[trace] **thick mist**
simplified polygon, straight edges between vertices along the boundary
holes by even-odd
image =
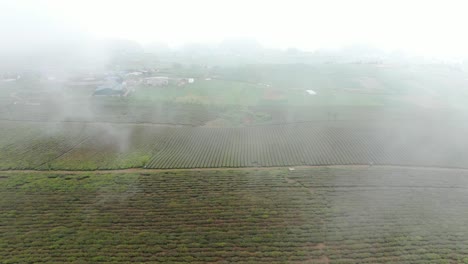
[[[7,263],[98,261],[208,263],[337,263],[468,263],[467,195],[468,169],[468,38],[464,33],[468,21],[462,1],[299,1],[140,0],[116,1],[0,0],[0,217],[0,253]]]
[[[222,5],[214,1],[204,1],[196,5],[187,1],[173,3],[141,1],[92,3],[87,1],[65,4],[58,1],[20,1],[2,3],[0,26],[1,41],[0,46],[0,119],[7,121],[62,123],[77,123],[96,127],[97,134],[104,135],[117,145],[118,152],[124,152],[131,147],[131,130],[121,129],[119,125],[138,125],[179,127],[242,128],[282,125],[317,124],[335,129],[344,136],[354,133],[348,125],[353,122],[369,134],[363,146],[377,140],[381,149],[370,148],[361,150],[369,156],[379,156],[383,163],[392,163],[393,157],[384,157],[386,153],[397,153],[404,149],[408,159],[421,165],[456,166],[463,164],[465,158],[457,156],[464,146],[459,131],[465,131],[468,74],[463,45],[466,41],[458,32],[463,21],[455,2],[446,5],[422,2],[407,4],[400,2],[377,5],[368,1],[359,1],[353,5],[337,1],[333,4],[314,2],[274,3],[258,2],[250,4],[243,1]],[[259,148],[274,149],[275,145],[267,137],[259,139]],[[329,140],[326,128],[316,142],[325,142],[333,149],[335,142]],[[357,158],[358,163],[379,163],[377,158]],[[419,20],[411,17],[420,7],[425,11],[418,14]],[[160,16],[154,16],[151,10],[164,10]],[[233,19],[243,12],[243,20]],[[198,132],[188,131],[195,139]],[[444,134],[451,135],[444,144]],[[432,14],[445,19],[434,20]],[[354,155],[351,147],[348,155]],[[391,125],[381,125],[391,121]]]

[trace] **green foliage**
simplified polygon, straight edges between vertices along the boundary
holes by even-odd
[[[461,171],[393,168],[326,168],[304,169],[298,168],[293,172],[282,169],[261,170],[177,171],[153,173],[98,173],[88,172],[63,174],[51,172],[22,173],[4,172],[4,177],[0,178],[0,225],[2,229],[0,236],[0,253],[3,263],[66,262],[89,263],[99,262],[120,263],[140,262],[203,263],[211,262],[272,263],[298,262],[365,263],[467,263],[467,227],[466,192],[462,189],[449,186],[465,186],[465,172]],[[396,181],[411,185],[404,188],[387,188]],[[425,188],[429,183],[434,185],[429,193]],[[364,183],[374,187],[359,187]],[[422,189],[410,186],[426,186]]]

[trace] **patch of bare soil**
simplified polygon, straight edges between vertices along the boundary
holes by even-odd
[[[298,182],[287,177],[284,177],[287,182],[287,183],[291,184],[295,184]]]
[[[323,256],[319,259],[319,263],[323,263],[326,264],[330,263],[330,261],[328,257],[327,256]]]
[[[313,247],[316,249],[323,250],[325,248],[325,244],[323,243],[319,243]]]
[[[264,92],[263,98],[267,100],[280,100],[284,98],[284,94],[281,90],[271,89],[266,89]]]
[[[228,126],[228,122],[225,120],[221,118],[218,118],[211,120],[207,122],[202,126],[204,127],[224,127]]]
[[[306,261],[300,263],[317,264],[329,264],[330,262],[329,258],[326,256],[322,256],[319,258],[311,258],[306,260]]]
[[[304,186],[301,182],[294,180],[286,176],[284,176],[284,177],[287,182],[287,183],[292,184],[297,184],[299,185],[306,190],[311,194],[314,194],[314,192],[313,188],[308,187]]]

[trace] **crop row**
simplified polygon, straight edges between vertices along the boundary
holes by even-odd
[[[87,174],[66,175],[42,173],[29,174],[19,173],[4,173],[0,181],[0,251],[4,263],[25,262],[172,262],[195,263],[209,262],[278,263],[330,262],[335,263],[463,263],[468,253],[467,204],[467,192],[462,189],[454,191],[449,188],[440,188],[429,191],[394,188],[383,191],[379,190],[355,191],[354,187],[338,187],[342,184],[365,184],[366,180],[385,179],[385,175],[402,179],[407,175],[413,186],[423,186],[425,181],[466,187],[467,172],[458,170],[390,169],[373,167],[356,169],[334,168],[300,169],[289,171],[285,169],[267,170],[182,171],[136,174]],[[387,185],[384,180],[373,184],[379,187]],[[311,182],[318,186],[310,187],[305,184]],[[364,176],[348,178],[355,174]]]
[[[70,111],[64,112],[63,105],[56,105],[52,102],[47,102],[37,106],[28,106],[23,104],[13,105],[6,111],[0,111],[0,120],[10,120],[16,122],[71,122],[83,122],[128,123],[147,123],[162,124],[185,125],[202,125],[207,122],[214,119],[218,116],[220,109],[196,104],[184,104],[160,103],[157,105],[152,104],[148,106],[131,105],[119,103],[113,103],[93,102],[89,105],[84,106],[85,115],[82,111]]]
[[[313,165],[331,165],[362,164],[434,166],[447,167],[468,167],[468,141],[462,140],[468,131],[452,124],[427,131],[424,124],[390,123],[376,124],[337,122],[319,122],[307,124],[280,125],[257,127],[229,128],[191,127],[179,127],[136,125],[116,125],[73,123],[32,124],[9,122],[2,122],[0,130],[0,169],[83,170],[128,168],[138,167],[167,169],[174,168],[259,167]],[[392,186],[396,186],[399,180],[395,180]]]
[[[164,148],[157,150],[152,159],[145,167],[150,168],[194,168],[217,167],[260,167],[310,165],[363,164],[417,165],[422,166],[459,167],[468,167],[468,162],[467,142],[446,141],[449,134],[454,137],[461,137],[462,130],[448,128],[442,131],[426,131],[422,125],[394,124],[388,124],[381,127],[365,124],[340,123],[336,124],[324,123],[309,124],[283,125],[273,126],[241,128],[179,128],[169,138]]]
[[[118,126],[65,123],[36,124],[3,122],[0,132],[3,136],[0,140],[0,169],[36,169],[45,170],[56,169],[79,170],[108,169],[141,167],[150,159],[155,148],[155,138],[161,139],[166,135],[170,135],[170,128],[162,127],[153,129],[143,126],[130,126],[122,125]]]

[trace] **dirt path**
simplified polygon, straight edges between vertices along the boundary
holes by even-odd
[[[197,127],[196,125],[190,124],[183,124],[165,123],[137,122],[115,122],[93,121],[78,121],[56,120],[27,120],[5,119],[0,119],[0,122],[11,123],[21,123],[25,122],[27,123],[50,124],[59,124],[63,123],[78,124],[82,124],[105,125],[125,125],[144,126],[148,126],[177,127]]]
[[[0,170],[0,173],[40,173],[63,174],[82,174],[95,173],[99,174],[120,173],[142,173],[163,172],[186,171],[227,171],[232,170],[236,171],[257,170],[281,170],[288,171],[288,167],[253,167],[231,168],[201,168],[169,169],[157,169],[135,168],[124,169],[106,170]],[[452,170],[464,171],[468,171],[468,169],[458,168],[427,167],[407,166],[378,165],[370,166],[366,165],[319,165],[315,166],[295,166],[294,168],[298,170],[302,169],[323,168],[333,168],[354,169],[377,168],[410,169],[423,170],[454,171]]]

